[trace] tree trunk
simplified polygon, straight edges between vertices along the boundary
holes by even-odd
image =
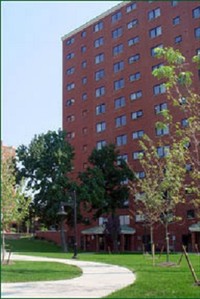
[[[150,228],[150,236],[151,250],[152,257],[153,263],[154,266],[155,264],[155,248],[154,244],[153,231],[153,226],[151,223]]]
[[[4,264],[6,251],[5,250],[5,236],[4,229],[2,229],[2,264]]]
[[[62,247],[64,252],[68,252],[68,250],[65,236],[64,227],[64,219],[62,219],[61,222],[61,230],[60,231],[61,235],[61,239]]]
[[[168,222],[165,223],[165,228],[166,242],[166,262],[169,262],[169,256],[170,252],[169,243],[169,237],[168,226]]]

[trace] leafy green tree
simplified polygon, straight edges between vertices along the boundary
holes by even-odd
[[[16,152],[17,156],[18,174],[18,178],[25,178],[27,182],[27,189],[32,191],[34,195],[33,202],[33,207],[36,214],[46,226],[57,223],[58,219],[57,213],[61,202],[67,200],[68,196],[68,191],[72,184],[68,176],[69,173],[72,169],[72,162],[74,155],[73,148],[66,140],[66,133],[59,129],[58,132],[54,131],[48,131],[46,134],[36,135],[28,146],[23,145],[19,146]]]
[[[171,142],[170,149],[167,148],[163,156],[161,158],[158,153],[158,144],[152,141],[149,137],[145,136],[143,140],[140,141],[140,145],[143,150],[143,154],[140,157],[140,163],[145,173],[145,179],[138,179],[133,185],[132,190],[143,193],[142,194],[141,200],[137,201],[137,206],[138,212],[144,216],[145,223],[150,227],[150,238],[152,255],[154,256],[154,239],[153,234],[155,223],[161,222],[165,226],[166,238],[167,260],[169,262],[169,237],[168,239],[169,232],[168,228],[170,223],[179,220],[176,214],[177,205],[184,202],[184,184],[186,171],[185,167],[186,157],[184,142],[172,143]],[[162,142],[160,139],[159,146],[161,146]]]
[[[166,86],[168,101],[180,110],[185,121],[185,126],[183,127],[180,122],[176,122],[172,120],[172,122],[175,128],[174,133],[174,137],[187,138],[187,142],[190,150],[187,160],[188,169],[190,169],[189,174],[190,179],[188,183],[187,189],[191,191],[194,195],[194,204],[196,208],[197,215],[200,215],[200,149],[199,145],[200,133],[200,89],[198,85],[194,86],[192,79],[194,75],[188,70],[192,63],[192,62],[196,64],[199,74],[200,70],[200,55],[194,56],[191,62],[188,63],[183,55],[179,51],[172,48],[162,48],[164,49],[157,48],[157,57],[166,61],[165,65],[158,69],[154,70],[153,74],[156,78],[161,79],[166,81],[165,86]]]
[[[5,246],[5,231],[10,230],[10,227],[13,222],[19,223],[27,216],[29,203],[30,203],[30,198],[27,199],[24,193],[21,189],[16,183],[15,163],[13,158],[3,158],[1,162],[1,217],[2,239],[2,246],[3,258],[4,260]],[[21,185],[23,183],[20,183],[20,187]]]
[[[164,136],[158,138],[154,141],[146,135],[143,140],[139,141],[141,147],[143,151],[140,161],[146,175],[143,180],[138,180],[136,184],[136,190],[143,193],[142,199],[139,203],[140,212],[144,214],[147,223],[149,223],[151,234],[151,242],[153,245],[153,230],[154,224],[160,221],[165,225],[166,235],[167,260],[169,260],[169,248],[168,227],[171,222],[179,219],[176,214],[177,205],[185,201],[185,188],[189,182],[189,187],[197,196],[194,202],[198,210],[199,206],[199,181],[200,177],[199,150],[200,122],[200,97],[191,86],[192,84],[192,73],[187,70],[188,64],[185,63],[185,57],[177,50],[170,48],[157,48],[157,57],[165,60],[165,64],[157,69],[153,71],[153,75],[160,80],[164,80],[166,89],[166,99],[168,103],[168,108],[160,112],[160,120],[155,125],[156,129],[165,132]],[[182,117],[187,121],[187,125],[183,127],[179,119],[174,119],[171,109],[173,105],[173,111],[177,109],[182,111]],[[190,177],[190,181],[187,180],[187,166],[189,163],[192,167],[189,173]],[[159,157],[158,153],[159,149],[163,149],[163,156]],[[200,58],[196,57],[192,60],[198,63]]]
[[[94,213],[94,217],[96,218],[102,215],[110,216],[114,219],[116,214],[116,210],[122,207],[124,202],[129,196],[129,190],[128,185],[123,183],[125,180],[134,178],[133,172],[129,168],[125,161],[123,159],[119,159],[119,152],[116,150],[115,145],[111,144],[104,147],[100,150],[94,149],[91,154],[88,160],[91,165],[86,171],[80,174],[81,186],[81,197],[86,203]],[[117,235],[113,241],[114,250],[117,250]]]

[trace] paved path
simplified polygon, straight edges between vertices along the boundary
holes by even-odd
[[[73,279],[65,280],[42,282],[13,283],[2,283],[1,298],[100,298],[106,296],[111,293],[132,284],[135,280],[135,275],[131,271],[126,268],[107,264],[74,260],[68,260],[52,258],[35,257],[12,254],[12,260],[35,261],[39,261],[58,262],[66,264],[75,265],[81,268],[83,273],[82,276]]]

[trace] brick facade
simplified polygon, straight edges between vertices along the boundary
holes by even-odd
[[[74,178],[87,167],[87,159],[94,147],[100,148],[103,144],[116,143],[121,154],[126,156],[136,173],[142,170],[137,160],[133,160],[133,152],[140,150],[137,140],[132,137],[143,131],[152,138],[156,138],[155,131],[155,122],[159,120],[155,112],[155,106],[166,102],[166,95],[161,93],[156,94],[155,87],[162,83],[152,76],[152,68],[161,62],[153,56],[153,48],[158,46],[178,48],[190,62],[193,56],[200,52],[200,6],[198,1],[144,1],[130,2],[124,1],[110,10],[90,21],[62,38],[63,46],[63,127],[67,132],[68,139],[75,148]],[[197,222],[197,218],[187,216],[188,211],[194,208],[188,204],[178,206],[178,213],[183,219],[180,223],[170,225],[170,247],[175,250],[181,250],[181,243],[187,244],[188,249],[192,249],[192,236],[188,228],[192,224]],[[130,218],[130,226],[136,230],[136,234],[126,237],[124,249],[129,250],[142,250],[144,241],[149,235],[149,230],[142,221],[138,221],[134,218]],[[82,239],[82,246],[86,249],[94,249],[94,236],[83,236],[80,231],[85,228],[81,225],[79,229],[79,247]],[[155,231],[156,235],[155,242],[159,250],[164,245],[164,228],[159,224]],[[196,93],[200,92],[199,74],[195,66],[191,64],[190,69],[194,74],[194,85]],[[129,215],[130,209],[119,210],[120,215]],[[174,110],[175,119],[181,119],[181,113]],[[95,244],[99,241],[99,237]]]

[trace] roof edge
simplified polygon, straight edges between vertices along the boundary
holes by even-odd
[[[122,2],[109,9],[101,14],[92,19],[84,24],[61,37],[62,42],[63,41],[69,37],[79,32],[98,21],[104,17],[105,17],[113,12],[114,12],[124,6],[128,3],[130,2],[130,3],[134,1],[122,1]]]

